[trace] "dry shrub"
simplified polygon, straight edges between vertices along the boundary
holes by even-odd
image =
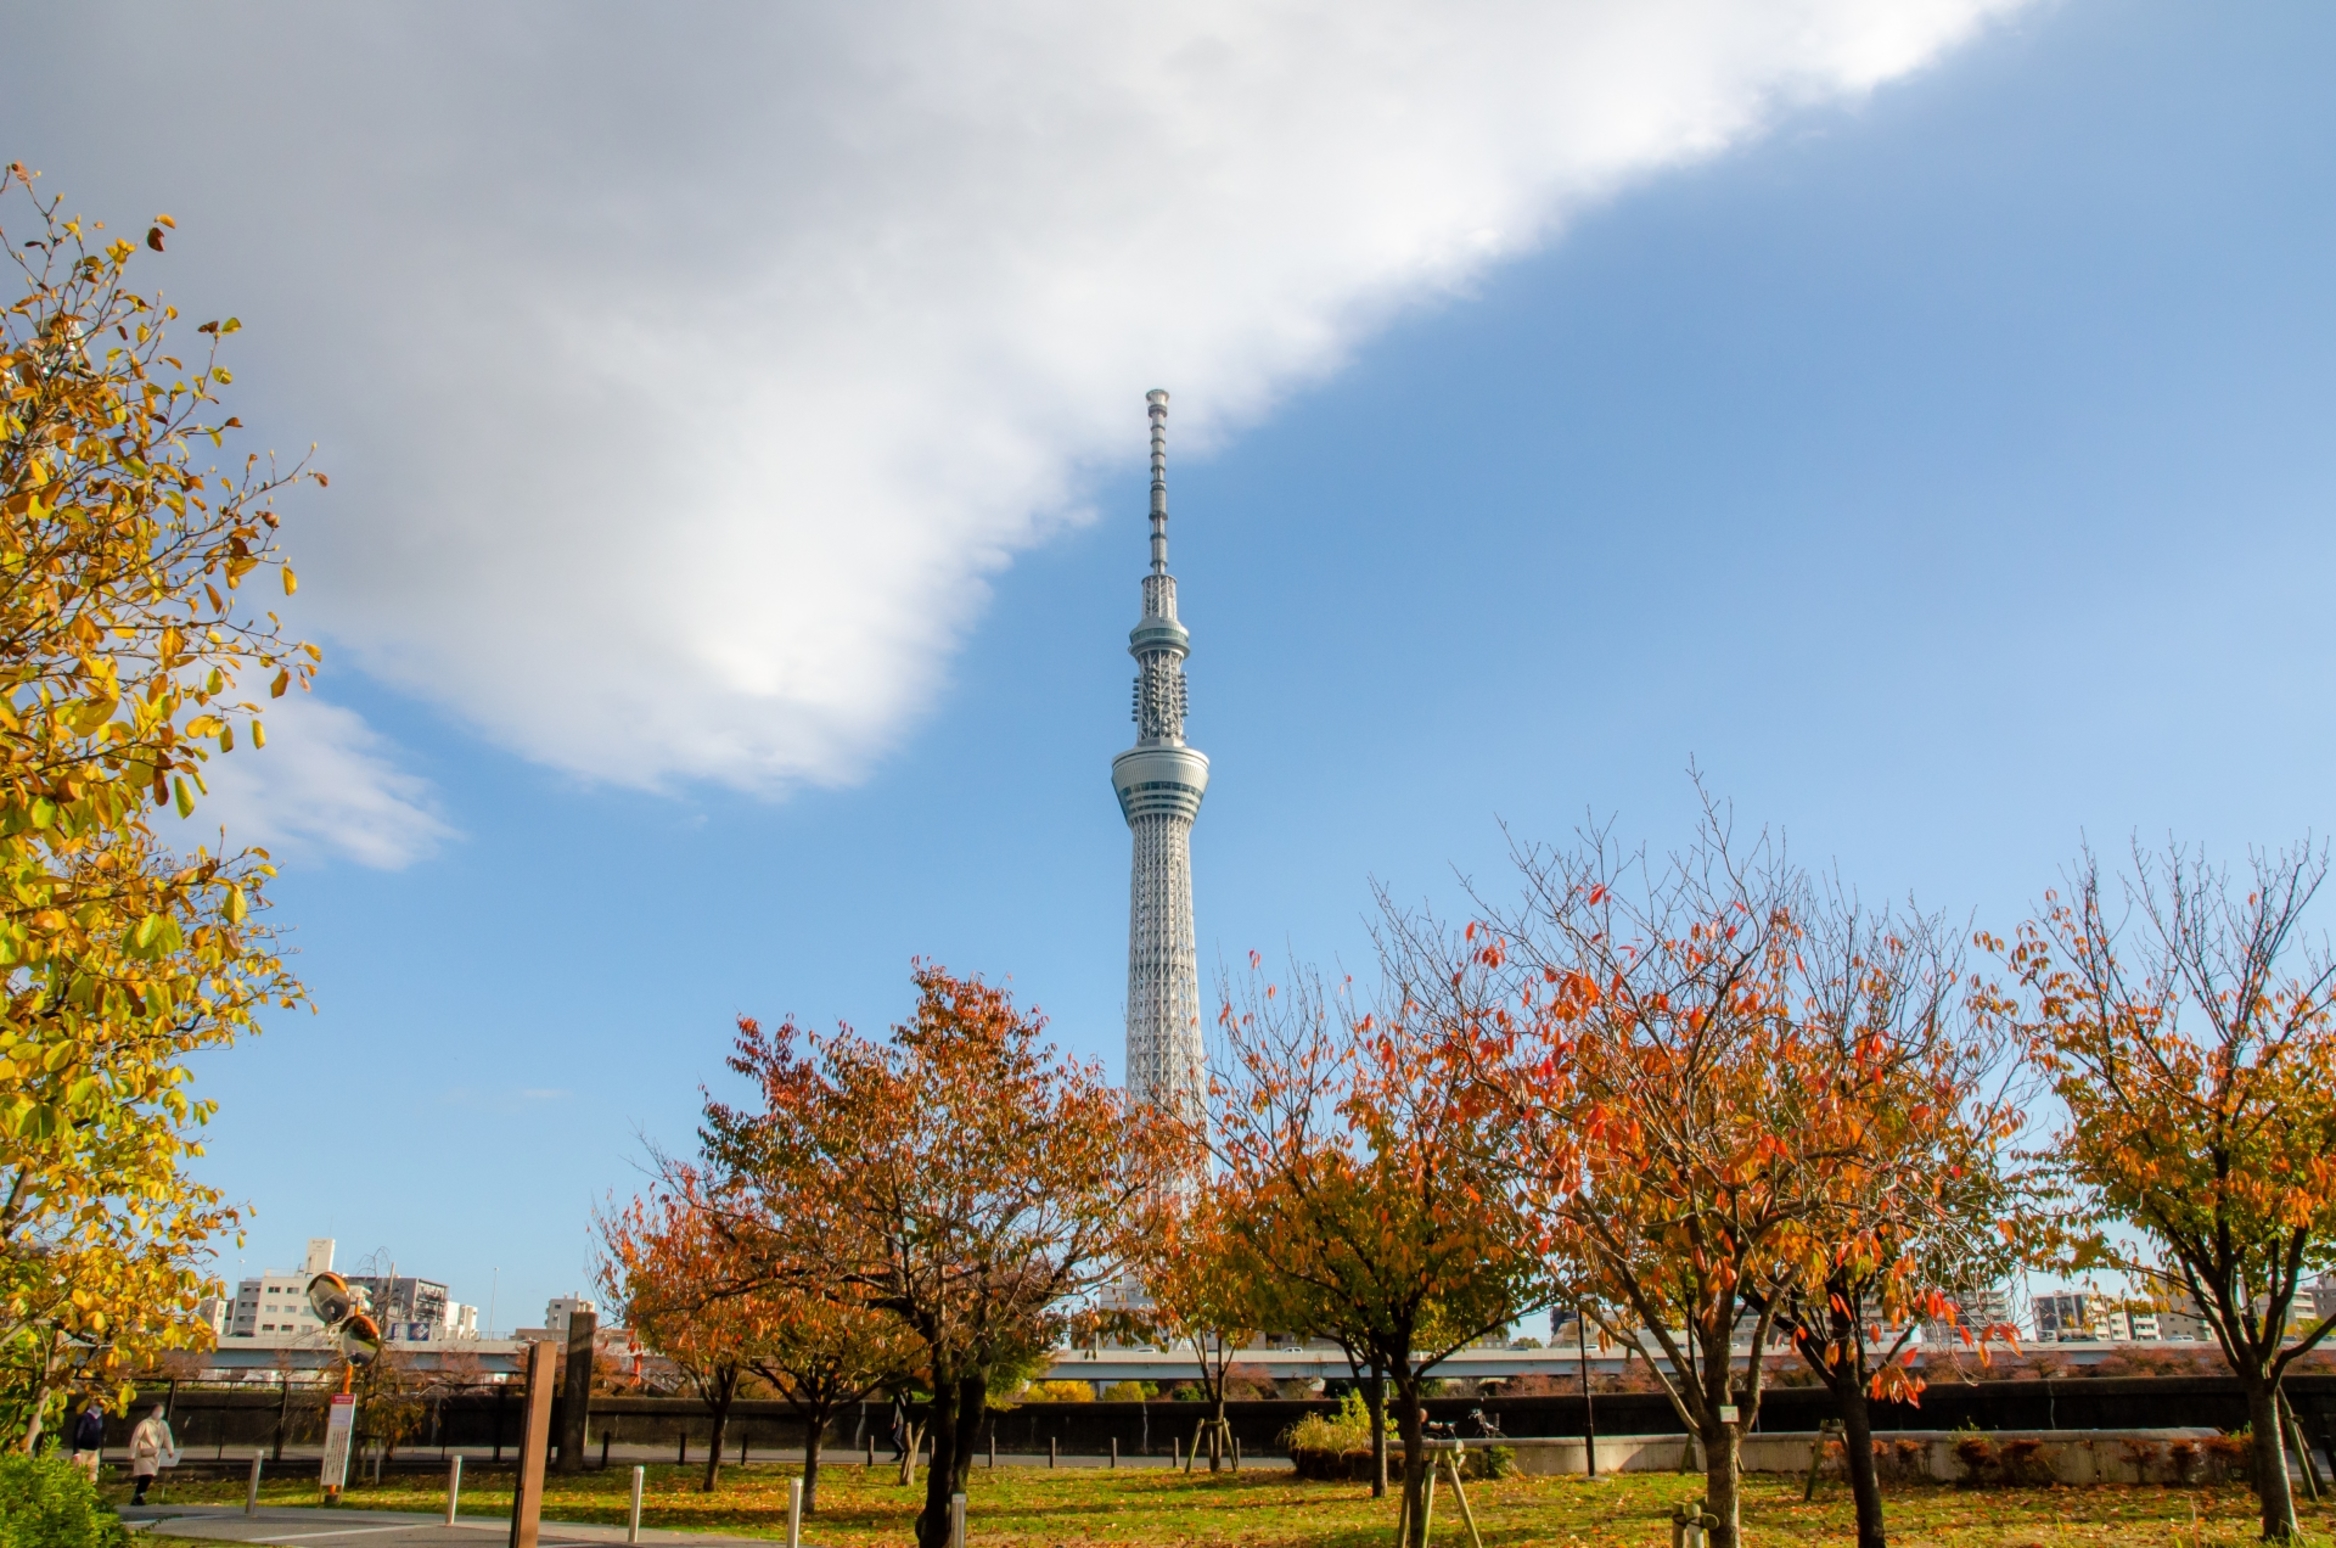
[[[1535,1397],[1577,1394],[1581,1389],[1580,1377],[1574,1376],[1557,1376],[1544,1372],[1531,1372],[1508,1378],[1499,1384],[1498,1397]]]
[[[2048,1487],[2056,1480],[2045,1454],[2045,1442],[2032,1436],[2008,1440],[1999,1451],[2003,1485],[2010,1487]]]
[[[2209,1482],[2241,1482],[2250,1480],[2252,1471],[2252,1446],[2249,1437],[2238,1435],[2216,1435],[2206,1438],[2203,1448],[2208,1461],[2207,1470]]]
[[[1955,1452],[1965,1471],[1960,1487],[2047,1487],[2056,1481],[2046,1457],[2046,1441],[2032,1437],[2017,1437],[2004,1441],[2000,1447],[1986,1435],[1973,1434],[1956,1441]]]
[[[1960,1482],[1968,1488],[1993,1482],[1999,1471],[1999,1458],[1993,1442],[1983,1435],[1967,1435],[1956,1442],[1955,1453],[1965,1471],[1965,1476]]]

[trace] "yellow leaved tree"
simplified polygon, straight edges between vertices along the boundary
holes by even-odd
[[[192,813],[208,756],[265,740],[257,704],[235,698],[240,680],[262,679],[274,695],[309,682],[317,651],[285,640],[276,616],[248,604],[245,583],[267,572],[289,593],[295,581],[275,553],[274,494],[311,474],[253,457],[224,475],[197,460],[239,424],[217,412],[216,391],[232,379],[211,353],[234,320],[196,329],[207,347],[191,369],[164,344],[175,310],[128,288],[134,245],[63,213],[20,165],[0,185],[0,237],[22,283],[0,317],[0,975],[0,1417],[17,1446],[32,1446],[66,1387],[114,1379],[124,1366],[208,1334],[194,1320],[208,1241],[236,1226],[236,1212],[181,1172],[212,1107],[191,1095],[184,1055],[255,1030],[258,1011],[302,998],[259,914],[271,868],[263,851],[174,853],[151,828],[159,807]],[[157,217],[144,246],[161,251],[170,219]]]

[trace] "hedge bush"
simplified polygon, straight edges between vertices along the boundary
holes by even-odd
[[[123,1548],[128,1535],[111,1508],[102,1504],[89,1478],[62,1455],[36,1457],[0,1455],[0,1548]]]

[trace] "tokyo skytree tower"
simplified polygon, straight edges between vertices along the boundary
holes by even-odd
[[[1165,439],[1168,393],[1156,389],[1147,395],[1151,427],[1150,570],[1142,581],[1143,614],[1130,635],[1129,651],[1139,664],[1133,693],[1137,743],[1112,761],[1113,784],[1132,835],[1126,1072],[1133,1095],[1198,1116],[1205,1100],[1205,1054],[1201,1024],[1188,838],[1208,781],[1208,759],[1183,741],[1187,698],[1183,666],[1190,640],[1177,618],[1175,581],[1167,567]]]

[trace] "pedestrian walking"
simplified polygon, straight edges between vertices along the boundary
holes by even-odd
[[[163,1404],[156,1404],[146,1419],[142,1420],[133,1431],[130,1443],[131,1472],[135,1485],[132,1504],[143,1505],[148,1488],[160,1471],[175,1466],[178,1458]]]
[[[93,1399],[83,1409],[75,1421],[71,1434],[72,1464],[86,1474],[94,1485],[97,1481],[105,1435],[105,1408],[102,1401]]]
[[[893,1460],[898,1461],[906,1457],[910,1430],[907,1406],[903,1397],[896,1392],[892,1401],[890,1436],[894,1452]]]

